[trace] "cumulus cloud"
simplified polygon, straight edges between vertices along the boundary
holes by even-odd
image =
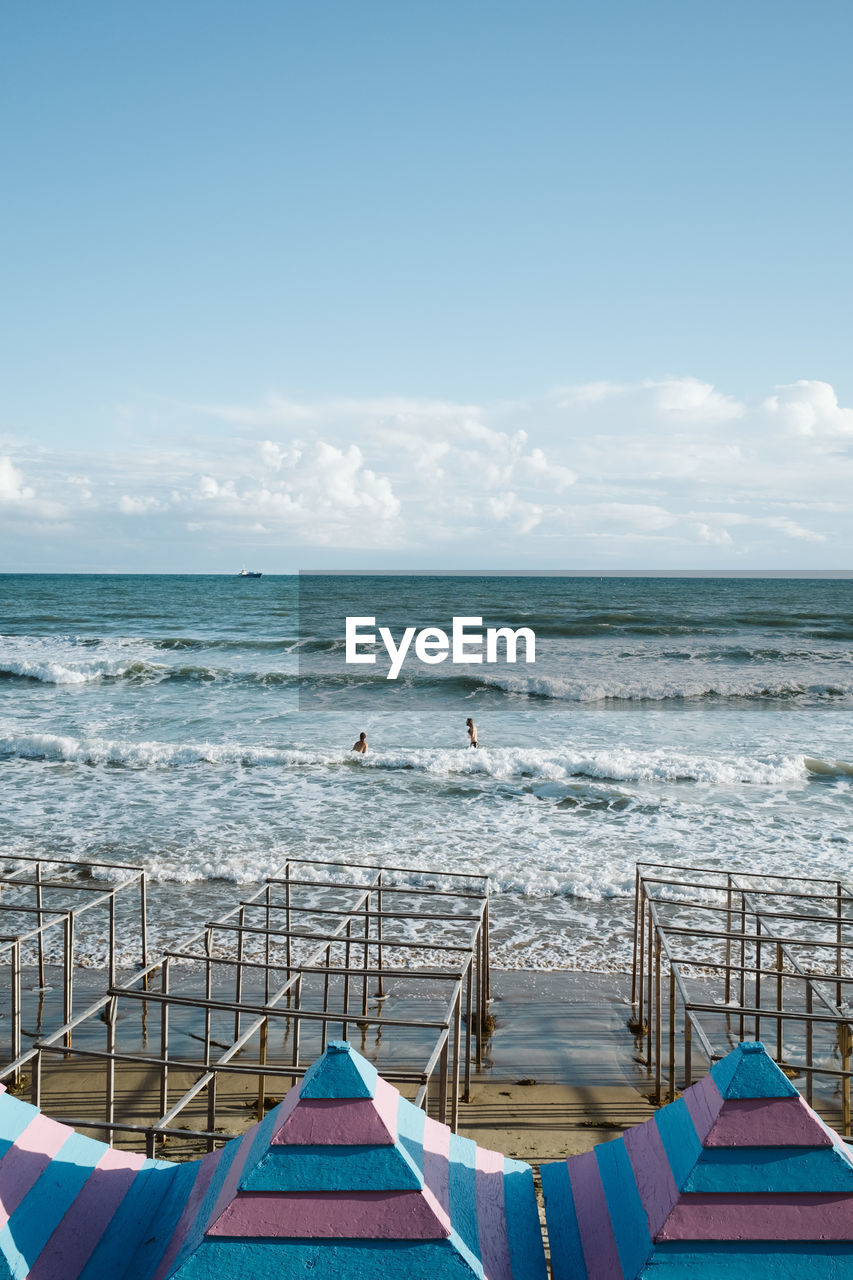
[[[24,484],[23,474],[13,465],[11,457],[7,456],[0,457],[0,502],[7,503],[26,503],[32,501],[35,497],[35,490]]]
[[[838,447],[853,431],[853,410],[842,406],[829,383],[800,380],[744,400],[695,377],[666,377],[632,382],[597,382],[550,390],[523,400],[486,404],[395,396],[316,398],[270,395],[250,404],[172,406],[146,427],[142,405],[122,417],[125,446],[90,455],[34,449],[25,455],[0,447],[0,513],[27,513],[35,523],[61,495],[70,521],[92,530],[107,545],[113,531],[144,549],[146,537],[210,546],[274,547],[295,568],[309,548],[326,549],[330,565],[360,551],[393,552],[401,563],[483,565],[673,567],[765,566],[845,567],[849,547],[853,450]]]
[[[768,413],[778,416],[791,433],[803,436],[853,436],[853,408],[840,407],[834,388],[827,382],[811,380],[799,380],[794,383],[781,386],[763,404]]]

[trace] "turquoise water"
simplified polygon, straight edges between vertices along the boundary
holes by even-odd
[[[628,957],[633,863],[643,857],[780,872],[846,876],[851,858],[851,778],[840,771],[814,776],[803,756],[850,763],[853,696],[853,582],[829,580],[514,578],[303,579],[292,578],[0,576],[0,834],[6,851],[144,863],[155,877],[155,939],[175,936],[291,854],[383,860],[439,868],[476,867],[489,873],[494,891],[496,962],[510,966],[618,968]],[[399,633],[404,624],[449,626],[454,612],[482,616],[486,625],[527,625],[537,634],[536,666],[405,669],[397,682],[386,681],[383,668],[347,668],[343,661],[343,617],[367,612]],[[467,750],[464,719],[477,721],[481,747]],[[369,754],[357,759],[349,749],[361,730],[368,734]]]

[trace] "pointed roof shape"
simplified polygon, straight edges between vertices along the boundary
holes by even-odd
[[[385,1280],[412,1280],[412,1276],[489,1280],[545,1280],[545,1264],[531,1169],[451,1133],[404,1098],[345,1042],[333,1042],[286,1099],[242,1139],[221,1187],[155,1280],[193,1280],[239,1272],[243,1280],[274,1274],[300,1274],[307,1268],[316,1279],[380,1276]]]
[[[639,1280],[652,1267],[663,1276],[778,1276],[785,1257],[794,1259],[789,1275],[834,1275],[833,1264],[843,1256],[853,1275],[853,1158],[844,1143],[817,1116],[758,1042],[741,1044],[674,1103],[660,1109],[651,1120],[626,1132],[624,1136],[562,1163],[541,1166],[555,1280]],[[829,1269],[797,1270],[796,1258],[826,1257]]]

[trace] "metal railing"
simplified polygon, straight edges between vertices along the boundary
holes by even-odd
[[[47,969],[55,964],[62,972],[62,1023],[72,1020],[74,1007],[75,952],[77,945],[106,929],[106,967],[109,986],[115,982],[117,967],[117,930],[121,914],[122,946],[138,948],[138,957],[143,968],[147,963],[146,871],[139,867],[103,862],[80,862],[48,857],[0,853],[0,965],[9,965],[9,1037],[0,1039],[0,1063],[17,1063],[13,1079],[18,1082],[21,1070],[36,1050],[23,1051],[23,1023],[25,1012],[31,1012],[38,1036],[44,1030]],[[28,1000],[34,1007],[30,1011],[23,987],[24,968],[32,967],[36,977],[35,991]],[[138,908],[129,901],[138,894]]]
[[[253,893],[122,984],[111,983],[108,992],[80,1015],[35,1043],[29,1083],[32,1101],[40,1106],[61,1090],[73,1062],[100,1074],[104,1115],[56,1116],[75,1127],[100,1130],[136,1144],[143,1137],[149,1155],[165,1140],[213,1147],[230,1136],[219,1127],[222,1089],[238,1077],[252,1077],[252,1104],[259,1119],[265,1111],[269,1081],[297,1081],[333,1035],[360,1034],[362,1050],[376,1057],[390,1049],[396,1058],[381,1070],[388,1080],[412,1087],[415,1102],[457,1127],[460,1094],[468,1095],[472,1062],[480,1068],[489,1001],[488,880],[480,875],[292,858]],[[130,1081],[131,1102],[121,1096],[121,1078]]]
[[[696,1050],[710,1067],[740,1040],[768,1035],[767,1049],[790,1078],[803,1078],[807,1101],[814,1104],[816,1092],[825,1108],[840,1106],[840,1126],[844,1135],[851,1135],[851,1056],[853,1052],[853,1011],[846,998],[853,981],[853,894],[841,879],[752,873],[639,861],[636,865],[632,986],[633,1024],[659,1103],[692,1083]]]

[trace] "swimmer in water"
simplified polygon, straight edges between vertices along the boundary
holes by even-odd
[[[352,751],[362,754],[367,754],[367,741],[365,732],[361,732],[358,740],[353,744]]]
[[[466,721],[469,743],[470,746],[476,748],[478,745],[477,730],[472,718],[469,717]]]

